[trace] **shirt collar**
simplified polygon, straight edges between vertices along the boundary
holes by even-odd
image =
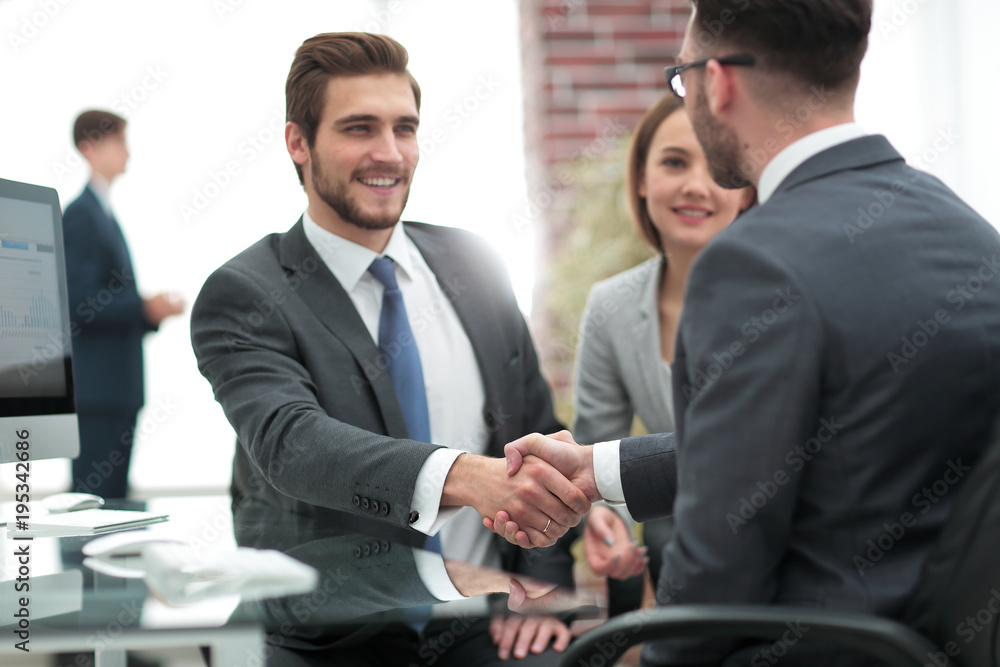
[[[797,167],[813,156],[836,145],[867,135],[866,131],[858,123],[844,123],[812,133],[794,142],[783,149],[765,166],[758,183],[758,203],[763,204],[770,198],[785,178]]]
[[[390,256],[406,277],[413,278],[414,260],[412,255],[416,248],[403,229],[403,224],[396,224],[384,251],[380,254],[376,253],[368,248],[339,236],[323,228],[313,220],[306,209],[303,215],[303,228],[308,241],[315,249],[322,260],[347,292],[351,292],[365,274],[374,259],[383,256]]]

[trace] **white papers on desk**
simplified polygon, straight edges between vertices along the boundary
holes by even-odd
[[[97,509],[87,509],[66,513],[44,514],[38,517],[32,516],[26,521],[27,529],[19,528],[15,522],[9,520],[8,537],[58,537],[92,535],[146,526],[168,520],[170,515],[131,510]]]

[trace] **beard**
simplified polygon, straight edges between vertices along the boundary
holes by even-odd
[[[312,184],[318,196],[337,213],[341,220],[365,230],[382,230],[392,228],[399,220],[408,198],[409,190],[408,178],[401,174],[397,175],[405,186],[402,204],[396,212],[366,214],[361,208],[355,198],[351,196],[348,189],[350,181],[346,182],[341,181],[335,182],[327,176],[319,160],[313,155],[311,161],[311,176]],[[352,175],[352,181],[358,175]]]
[[[723,124],[710,113],[702,85],[696,92],[691,120],[696,136],[704,151],[712,178],[720,186],[727,189],[739,189],[752,185],[741,166],[742,162],[739,146],[739,140],[734,131]]]

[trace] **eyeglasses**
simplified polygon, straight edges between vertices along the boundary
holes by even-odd
[[[665,68],[664,71],[666,82],[676,96],[680,98],[685,98],[686,90],[681,75],[684,71],[697,67],[704,67],[710,60],[714,60],[722,65],[751,66],[755,64],[753,56],[746,54],[737,54],[735,55],[725,56],[703,60]]]

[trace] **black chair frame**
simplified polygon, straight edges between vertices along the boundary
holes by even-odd
[[[782,641],[794,627],[805,627],[807,632],[796,633],[796,641],[810,642],[821,641],[834,643],[844,648],[860,651],[883,660],[891,667],[925,667],[929,664],[944,667],[950,664],[944,653],[926,638],[907,626],[892,620],[872,615],[790,607],[758,605],[676,605],[632,612],[614,618],[581,636],[570,645],[560,661],[561,667],[611,665],[621,658],[629,647],[646,641],[681,637],[704,636],[744,637],[776,642]]]

